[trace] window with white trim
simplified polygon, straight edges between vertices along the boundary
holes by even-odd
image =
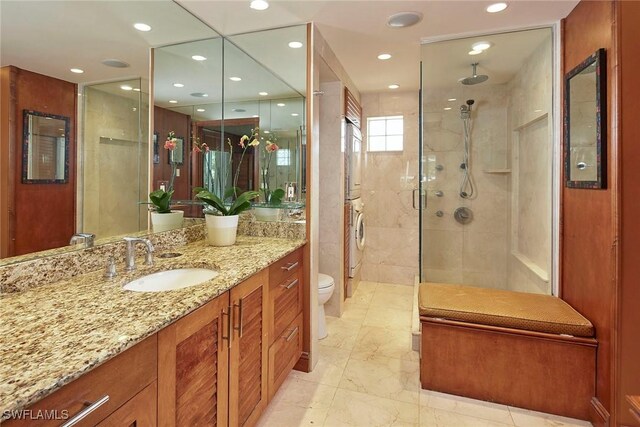
[[[276,162],[277,166],[290,166],[290,150],[288,149],[279,149],[276,153]]]
[[[382,117],[367,117],[367,148],[369,152],[403,151],[403,116],[386,116]]]

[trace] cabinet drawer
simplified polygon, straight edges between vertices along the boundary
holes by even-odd
[[[283,334],[285,330],[295,319],[302,310],[303,291],[302,270],[299,270],[280,283],[271,283],[269,295],[270,311],[271,315],[270,322],[271,339],[270,344]]]
[[[268,376],[269,382],[269,399],[271,399],[284,381],[299,359],[302,353],[303,316],[301,312],[296,318],[285,330],[281,335],[279,335],[269,349],[269,372]]]
[[[155,381],[157,374],[157,336],[153,335],[145,340],[63,387],[30,407],[31,413],[35,414],[39,411],[61,415],[68,414],[68,418],[64,420],[46,420],[42,419],[30,420],[9,420],[3,423],[3,427],[24,426],[58,426],[72,419],[84,410],[88,411],[88,406],[94,404],[95,409],[74,426],[95,426],[151,383]]]
[[[301,270],[302,264],[302,249],[299,249],[272,264],[269,268],[269,283],[280,283],[288,277],[299,270]]]
[[[157,383],[154,382],[148,386],[100,423],[97,427],[120,427],[124,426],[145,427],[157,427]]]

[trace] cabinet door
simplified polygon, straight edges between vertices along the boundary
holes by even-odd
[[[225,293],[188,315],[158,332],[158,426],[226,426],[228,421],[228,338],[229,320],[225,314],[229,307],[229,293]]]
[[[98,427],[121,427],[125,426],[142,427],[155,427],[157,424],[156,420],[157,412],[156,404],[157,388],[157,383],[153,382],[143,390],[131,399],[99,424]]]
[[[229,413],[231,426],[251,426],[256,423],[267,404],[267,359],[268,355],[267,316],[268,270],[264,270],[231,290],[232,316],[233,329],[231,342],[230,359],[230,408]]]

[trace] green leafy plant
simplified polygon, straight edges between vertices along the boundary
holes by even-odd
[[[221,198],[202,187],[194,188],[195,197],[216,210],[223,216],[228,216],[237,215],[251,208],[251,204],[250,201],[260,196],[259,193],[255,191],[247,191],[239,195],[229,208],[227,207]],[[227,190],[224,198],[226,199],[236,193],[237,193],[237,189],[232,187]]]
[[[284,190],[280,188],[278,188],[268,193],[268,204],[271,205],[280,205],[285,194]]]
[[[172,196],[174,191],[172,188],[170,191],[158,190],[154,191],[148,195],[155,208],[155,211],[159,213],[171,213],[170,205]]]

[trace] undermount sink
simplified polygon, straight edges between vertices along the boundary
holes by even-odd
[[[201,284],[216,277],[219,273],[211,269],[199,268],[185,268],[172,270],[163,271],[147,275],[132,281],[124,285],[123,289],[136,292],[160,292],[181,289]]]

